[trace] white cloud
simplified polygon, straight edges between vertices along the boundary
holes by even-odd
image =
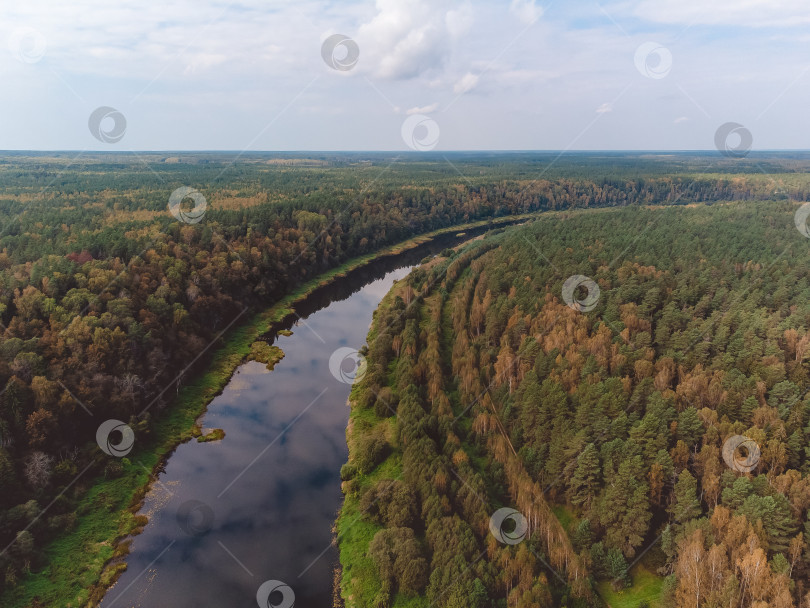
[[[218,54],[201,53],[193,55],[185,70],[185,74],[189,75],[204,71],[222,64],[227,61],[227,56],[223,54]]]
[[[224,3],[184,0],[168,4],[133,0],[121,0],[111,3],[100,0],[75,0],[69,4],[45,0],[32,1],[4,6],[0,34],[0,41],[6,39],[9,32],[20,26],[31,25],[43,33],[48,43],[48,50],[43,60],[52,66],[58,66],[60,73],[88,74],[106,77],[140,78],[175,77],[201,75],[214,67],[228,65],[228,74],[271,73],[290,63],[302,64],[302,57],[317,56],[318,36],[299,11],[286,10],[282,13],[268,11],[259,0],[244,0],[237,11]],[[278,56],[279,47],[284,47],[285,55]]]
[[[459,80],[455,84],[452,91],[456,94],[462,94],[468,92],[476,86],[479,80],[479,76],[468,72]]]
[[[371,72],[378,77],[392,79],[409,79],[442,69],[451,55],[454,41],[468,30],[472,21],[471,13],[464,6],[448,9],[451,4],[446,1],[414,0],[377,0],[376,5],[378,12],[371,21],[359,27],[356,39],[360,47],[364,65],[370,66]]]
[[[685,116],[681,116],[681,117],[676,118],[673,123],[674,124],[680,124],[688,121],[690,119],[689,118]]]
[[[613,105],[607,102],[602,104],[596,109],[597,113],[601,114],[608,113],[613,111]]]
[[[429,105],[420,107],[418,106],[406,110],[406,115],[425,114],[429,114],[436,111],[440,105],[436,102]]]
[[[693,25],[714,25],[760,27],[766,26],[783,27],[792,27],[810,24],[810,4],[805,0],[713,0],[709,3],[704,0],[642,0],[631,10],[637,17],[659,23]]]
[[[472,11],[468,4],[464,4],[457,9],[449,10],[445,16],[445,21],[449,34],[454,38],[459,38],[468,32],[474,21]]]
[[[535,0],[512,0],[510,5],[509,12],[517,17],[521,21],[524,23],[529,24],[533,23],[543,15],[543,8],[536,5]]]

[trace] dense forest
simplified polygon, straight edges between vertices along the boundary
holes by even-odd
[[[810,605],[810,449],[810,378],[807,357],[810,344],[810,245],[795,201],[763,201],[549,213],[523,226],[502,230],[425,263],[392,289],[376,313],[366,352],[369,371],[354,388],[349,429],[350,460],[341,471],[345,501],[337,529],[343,569],[341,591],[347,607],[434,606],[445,608],[505,606],[800,607]]]
[[[47,567],[45,547],[77,523],[76,504],[98,478],[116,478],[128,462],[105,456],[95,441],[99,425],[110,418],[127,422],[137,442],[146,437],[181,385],[204,367],[213,346],[248,313],[271,305],[303,282],[350,259],[425,232],[470,221],[538,211],[634,206],[626,216],[595,216],[572,233],[542,237],[544,254],[567,269],[579,255],[583,272],[606,282],[630,281],[615,299],[605,287],[604,315],[570,315],[549,295],[541,314],[565,313],[567,331],[525,342],[538,332],[541,312],[524,299],[553,282],[522,242],[513,242],[516,260],[491,274],[468,252],[451,261],[445,290],[470,310],[470,331],[460,331],[468,317],[446,318],[448,308],[408,307],[408,323],[392,337],[397,348],[371,347],[381,370],[397,355],[396,378],[390,392],[400,400],[397,421],[429,414],[418,430],[402,427],[400,441],[413,431],[421,462],[435,450],[464,461],[465,446],[495,450],[502,468],[479,472],[465,460],[464,476],[479,489],[551,483],[550,498],[568,499],[584,522],[579,542],[536,547],[570,578],[572,598],[589,596],[589,582],[609,560],[629,559],[666,518],[673,490],[688,494],[689,474],[700,489],[717,469],[706,445],[729,424],[759,423],[787,460],[778,471],[782,490],[798,492],[803,422],[792,405],[800,397],[804,333],[797,319],[794,333],[773,337],[772,321],[801,305],[788,278],[797,276],[779,265],[781,281],[763,292],[773,300],[744,320],[768,326],[755,341],[751,328],[725,337],[744,361],[714,354],[721,337],[680,354],[696,324],[727,301],[728,287],[707,291],[664,269],[683,253],[683,270],[706,283],[728,265],[707,248],[716,264],[698,260],[693,238],[677,242],[669,231],[658,246],[643,235],[650,270],[597,268],[590,258],[624,246],[630,228],[607,230],[600,223],[618,217],[638,228],[648,206],[756,199],[772,200],[774,213],[810,196],[807,158],[766,154],[739,162],[691,155],[574,155],[560,163],[554,155],[459,155],[405,159],[382,154],[330,155],[117,154],[49,155],[28,153],[0,157],[0,557],[0,592],[24,584],[26,574]],[[419,498],[420,510],[393,534],[421,553],[425,543],[465,542],[442,562],[433,554],[434,590],[448,582],[484,541],[478,518],[490,507],[459,490],[451,469],[435,469],[430,480],[406,479],[398,492]],[[626,539],[607,518],[601,490],[613,475],[655,488],[656,503],[635,505],[649,522]],[[770,556],[768,526],[787,526],[778,543],[794,541],[795,506],[769,494],[774,475],[734,487],[741,503],[714,501],[734,514],[774,506],[776,515],[756,534]],[[462,403],[487,383],[492,365],[519,360],[492,398],[505,434],[496,435],[477,405],[474,430],[464,418],[448,426],[447,416],[458,406],[440,396],[453,389]],[[751,228],[720,230],[737,256],[739,279],[763,266],[774,244]],[[476,567],[477,593],[490,594],[501,585],[546,598],[546,585],[496,579],[492,566],[503,552],[493,544],[490,556]],[[167,208],[171,194],[181,187],[195,188],[207,199],[206,215],[197,223],[180,222]],[[720,539],[707,524],[693,525],[690,518],[667,527],[667,567],[677,570],[680,538]],[[449,368],[435,366],[446,354],[442,336],[422,331],[433,313],[432,324],[456,323],[460,342]],[[456,530],[435,528],[425,540],[430,521],[454,513]],[[571,469],[565,455],[581,449],[591,469]],[[434,378],[428,391],[405,389],[413,375]],[[548,408],[536,412],[520,405],[542,397]],[[582,553],[592,540],[608,557]],[[768,406],[773,390],[781,391],[785,404]],[[614,416],[628,398],[634,405],[622,418]],[[374,376],[381,391],[388,381],[381,372]],[[804,565],[783,551],[791,569]],[[571,425],[589,430],[574,436],[566,431]],[[766,441],[762,458],[775,458]],[[656,280],[655,290],[634,284]],[[578,407],[582,412],[574,423],[568,415]],[[632,431],[642,417],[647,431]],[[416,272],[414,290],[425,288]],[[585,480],[572,488],[569,476]],[[778,214],[758,221],[782,221]],[[583,246],[585,230],[593,241]]]

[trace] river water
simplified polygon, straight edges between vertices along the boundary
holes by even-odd
[[[147,495],[142,512],[150,518],[143,532],[133,539],[125,571],[100,604],[104,608],[210,607],[247,608],[256,607],[259,588],[265,596],[276,583],[262,586],[267,580],[288,586],[274,591],[261,605],[290,607],[293,595],[296,608],[327,608],[332,605],[332,591],[338,551],[332,546],[332,529],[341,500],[339,469],[347,458],[345,431],[350,409],[346,405],[351,386],[333,376],[328,363],[333,352],[342,347],[360,348],[364,343],[373,312],[394,281],[405,276],[419,260],[483,231],[468,231],[466,236],[445,236],[400,255],[384,257],[322,288],[296,307],[296,313],[265,337],[286,353],[271,373],[263,363],[247,362],[239,367],[222,393],[211,402],[202,421],[204,429],[221,428],[227,433],[223,441],[207,443],[190,442],[177,447]],[[293,330],[291,337],[276,334],[285,327]]]

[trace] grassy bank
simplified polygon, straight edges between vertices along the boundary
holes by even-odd
[[[650,608],[658,608],[661,599],[664,579],[656,574],[640,562],[634,566],[629,572],[632,583],[631,587],[618,591],[613,590],[609,581],[604,581],[597,583],[597,590],[606,603],[611,608],[634,608],[644,605],[645,601]]]
[[[30,573],[0,598],[0,605],[6,608],[23,608],[36,605],[68,607],[95,606],[108,588],[127,567],[122,558],[128,553],[130,536],[138,533],[146,523],[146,518],[136,514],[147,491],[154,472],[177,445],[195,436],[195,424],[213,398],[224,389],[236,368],[249,357],[252,344],[273,326],[293,312],[293,306],[317,289],[382,256],[396,255],[440,236],[492,224],[497,225],[530,218],[536,213],[459,225],[421,235],[378,252],[355,258],[307,282],[263,312],[255,314],[226,333],[215,350],[208,368],[181,388],[172,402],[153,423],[149,435],[139,434],[135,450],[122,461],[123,473],[115,479],[98,478],[90,481],[79,476],[78,482],[90,486],[76,508],[77,518],[75,526],[45,548],[46,566],[40,571]]]
[[[377,568],[368,553],[369,544],[376,534],[383,527],[364,518],[359,499],[359,492],[344,492],[344,501],[338,516],[335,529],[337,535],[341,569],[340,589],[345,608],[355,608],[359,606],[371,606],[381,584]],[[356,403],[362,399],[362,393],[370,388],[363,383],[353,386],[350,401],[351,408],[347,434],[351,462],[353,449],[351,432],[353,428],[389,424],[390,420],[380,422],[372,412],[355,407]],[[399,479],[402,475],[401,455],[396,451],[367,475],[358,475],[349,483],[354,485],[354,489],[366,489],[381,479]],[[421,598],[407,598],[400,595],[395,598],[391,606],[397,608],[427,606],[427,600],[423,598],[424,603],[418,603]],[[405,282],[400,281],[386,294],[378,307],[378,312],[391,306],[397,287]],[[375,321],[372,325],[367,341],[371,343],[377,330],[376,321],[380,316],[375,313]]]

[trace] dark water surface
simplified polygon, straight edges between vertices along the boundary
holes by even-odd
[[[396,279],[401,278],[422,258],[483,231],[477,229],[462,237],[446,236],[401,255],[381,258],[313,294],[296,308],[297,316],[281,324],[293,328],[293,336],[266,336],[285,351],[285,357],[271,373],[262,363],[249,362],[239,367],[222,394],[212,401],[202,422],[205,429],[223,428],[227,435],[221,442],[183,444],[172,454],[146,498],[142,512],[150,518],[144,532],[133,539],[126,571],[100,604],[105,608],[257,607],[257,591],[266,580],[282,581],[294,591],[296,608],[327,608],[332,605],[332,586],[338,551],[331,545],[332,529],[341,501],[339,470],[347,458],[345,431],[349,410],[346,404],[351,386],[336,379],[329,370],[330,355],[340,347],[359,348],[365,341],[374,309]],[[267,605],[284,605],[276,591]]]

